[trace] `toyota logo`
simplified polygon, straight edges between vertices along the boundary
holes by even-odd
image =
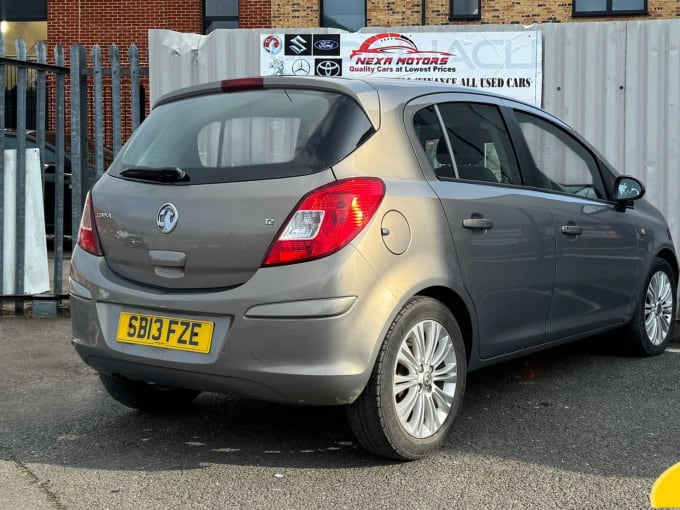
[[[301,59],[296,59],[291,68],[293,75],[309,75],[311,70],[311,66],[309,62],[305,60]]]
[[[319,62],[316,66],[316,74],[320,76],[332,77],[340,75],[341,70],[340,65],[336,62],[327,60]]]
[[[157,225],[160,231],[166,234],[170,233],[176,228],[178,220],[178,213],[176,207],[171,203],[165,203],[160,209],[158,213],[157,220]]]

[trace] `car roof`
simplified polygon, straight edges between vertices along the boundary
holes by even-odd
[[[235,92],[247,90],[284,88],[291,89],[307,89],[333,91],[351,96],[364,108],[375,128],[380,126],[380,110],[386,111],[424,95],[440,93],[457,93],[506,99],[542,111],[533,105],[504,96],[483,90],[464,87],[440,82],[390,78],[356,78],[334,77],[298,76],[278,76],[241,78],[201,84],[179,89],[164,95],[153,105],[155,107],[189,97],[224,92]]]

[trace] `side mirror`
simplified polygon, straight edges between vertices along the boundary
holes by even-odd
[[[614,186],[614,199],[617,203],[617,208],[623,209],[630,202],[641,198],[645,193],[644,185],[640,181],[633,177],[627,176],[619,176],[615,179]]]

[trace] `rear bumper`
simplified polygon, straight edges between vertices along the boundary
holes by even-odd
[[[206,292],[165,292],[138,286],[113,274],[103,258],[93,256],[79,249],[74,250],[72,265],[71,308],[74,346],[84,361],[98,371],[166,385],[247,396],[264,400],[313,405],[335,405],[351,403],[359,396],[368,381],[377,351],[398,303],[380,282],[369,265],[355,249],[350,246],[331,257],[303,264],[259,269],[248,282],[234,289]],[[122,310],[214,321],[215,327],[209,354],[198,354],[116,342],[117,320]]]
[[[114,357],[95,349],[75,343],[76,351],[87,364],[99,372],[119,375],[135,380],[142,380],[168,386],[244,396],[273,402],[290,403],[305,405],[341,405],[350,403],[358,397],[366,384],[366,380],[363,374],[347,375],[313,375],[304,372],[289,374],[249,371],[230,371],[230,375],[218,375],[202,371],[194,371],[151,364]]]

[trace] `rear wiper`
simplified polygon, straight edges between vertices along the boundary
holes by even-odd
[[[176,167],[130,167],[120,172],[120,175],[127,178],[159,182],[184,182],[189,181],[189,177],[183,169]]]

